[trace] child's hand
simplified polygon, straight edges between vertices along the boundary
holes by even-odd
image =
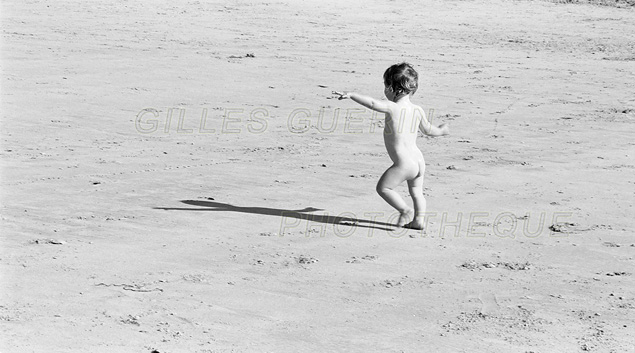
[[[439,124],[439,129],[441,130],[443,135],[448,135],[449,133],[449,128],[448,124],[444,123],[440,125]]]
[[[338,100],[341,100],[350,98],[349,92],[344,92],[346,91],[341,92],[337,91],[333,91],[332,94],[340,96],[338,98]]]

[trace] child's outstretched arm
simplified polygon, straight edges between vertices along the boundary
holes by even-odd
[[[380,112],[385,113],[390,110],[390,102],[378,100],[371,97],[359,94],[352,92],[340,92],[334,91],[333,93],[341,96],[337,99],[344,99],[349,98],[359,104],[370,109]]]
[[[421,110],[422,116],[421,114],[421,119],[419,125],[420,130],[427,135],[435,137],[441,136],[449,134],[449,128],[447,124],[442,124],[437,127],[431,124],[427,119],[425,113]]]

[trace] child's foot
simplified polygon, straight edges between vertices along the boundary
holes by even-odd
[[[406,210],[408,211],[401,212],[400,216],[398,220],[397,225],[399,227],[404,227],[409,220],[411,219],[414,214],[414,210]]]
[[[402,226],[405,228],[419,230],[423,230],[424,228],[424,226],[422,222],[415,220],[414,220]]]

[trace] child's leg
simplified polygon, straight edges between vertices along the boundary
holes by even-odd
[[[405,168],[401,168],[396,165],[393,165],[384,172],[377,185],[376,189],[379,195],[396,210],[400,212],[400,216],[397,225],[402,226],[406,224],[413,212],[411,208],[407,205],[403,199],[394,189],[400,184],[407,179],[409,174]]]
[[[404,226],[408,228],[419,229],[423,229],[424,225],[423,222],[424,222],[423,218],[426,210],[426,201],[423,195],[423,173],[420,173],[416,178],[408,181],[408,186],[410,194],[413,200],[414,210],[414,216],[413,220],[409,223]]]

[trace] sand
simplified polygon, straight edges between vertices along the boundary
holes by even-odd
[[[632,8],[534,1],[367,1],[261,2],[72,1],[8,1],[2,3],[2,227],[0,315],[0,352],[635,352],[634,210],[635,170],[635,13]],[[433,123],[449,122],[451,136],[418,139],[427,163],[425,190],[430,214],[426,232],[394,229],[395,212],[375,194],[375,183],[390,163],[382,142],[382,119],[350,101],[333,99],[332,90],[352,90],[382,98],[382,71],[400,60],[412,63],[420,73],[420,88],[412,100],[429,110]]]

